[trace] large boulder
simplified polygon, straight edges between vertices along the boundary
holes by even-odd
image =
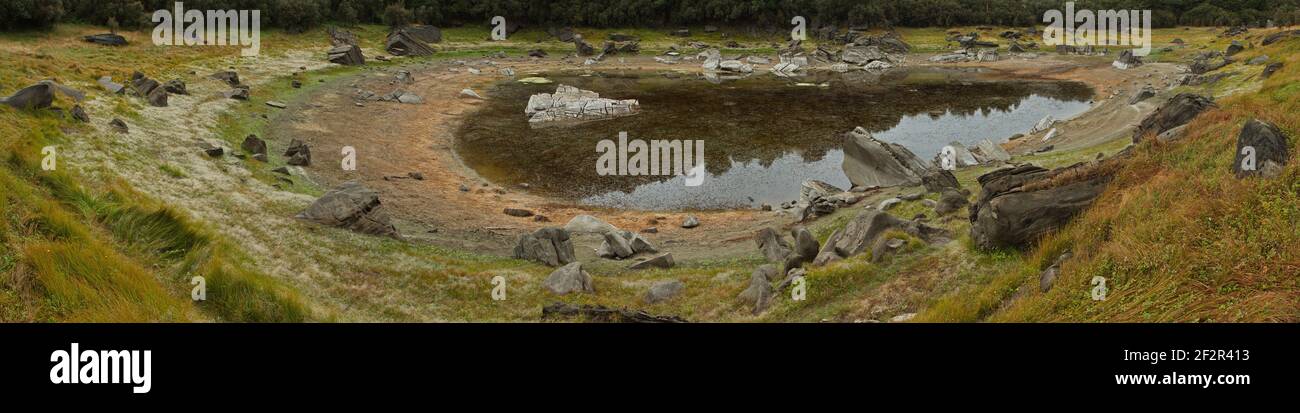
[[[775,267],[771,265],[764,265],[755,270],[752,274],[749,286],[738,296],[739,300],[752,308],[752,313],[756,315],[764,311],[769,307],[774,296],[773,289],[771,283],[777,276],[777,271]]]
[[[945,243],[951,240],[951,235],[945,230],[928,226],[918,222],[901,219],[882,211],[874,210],[864,210],[846,225],[842,233],[832,235],[832,239],[828,239],[828,246],[834,246],[830,251],[823,249],[813,264],[826,263],[839,259],[851,257],[867,251],[874,246],[880,235],[890,230],[898,230],[921,239],[929,243]]]
[[[970,207],[971,236],[977,248],[987,250],[1002,248],[1028,249],[1043,236],[1064,226],[1085,209],[1103,192],[1112,175],[1114,168],[1106,163],[1098,164],[1081,164],[1051,171],[1030,165],[998,170],[984,175],[978,179],[982,189],[977,201]]]
[[[61,92],[79,102],[85,98],[84,94],[78,90],[67,87],[50,80],[44,80],[22,89],[7,97],[0,97],[0,104],[5,104],[18,109],[42,109],[50,107],[55,97],[55,91]]]
[[[959,182],[956,178],[950,171],[936,168],[925,174],[922,178],[922,183],[928,192],[941,193],[948,189],[953,189],[960,190],[961,186]]]
[[[1247,121],[1239,135],[1233,169],[1238,179],[1254,175],[1275,176],[1289,160],[1289,150],[1287,144],[1287,138],[1281,130],[1274,124],[1254,119]],[[1247,162],[1246,147],[1251,148],[1254,156],[1253,163]]]
[[[561,295],[572,293],[593,293],[595,290],[592,277],[584,270],[580,262],[573,262],[556,269],[544,280],[543,287],[554,294]]]
[[[97,34],[84,36],[83,40],[87,42],[104,45],[115,46],[120,46],[127,45],[128,41],[123,36],[113,33],[106,33],[102,34]]]
[[[540,93],[531,96],[525,108],[525,112],[530,126],[537,127],[560,125],[569,125],[580,122],[634,115],[640,112],[639,102],[634,99],[620,100],[601,98],[597,93],[566,85],[558,85],[555,94]]]
[[[1217,106],[1210,98],[1190,93],[1182,93],[1169,100],[1165,105],[1142,121],[1134,135],[1133,140],[1135,144],[1149,135],[1156,136],[1166,131],[1188,123],[1201,113],[1211,108],[1217,108]]]
[[[532,233],[521,234],[513,251],[513,257],[537,262],[549,266],[555,267],[572,263],[577,261],[574,252],[574,248],[569,232],[557,227],[540,228]]]
[[[771,228],[762,228],[755,236],[755,241],[760,252],[769,262],[784,262],[785,258],[790,255],[793,250],[779,232]]]
[[[617,230],[616,227],[600,219],[590,215],[578,215],[571,219],[563,228],[572,233],[604,234],[604,233]]]
[[[298,214],[296,218],[319,224],[347,229],[364,234],[398,237],[398,233],[387,212],[383,207],[377,192],[368,188],[360,182],[355,180],[346,182],[325,193],[304,211]]]
[[[390,33],[387,38],[385,44],[385,50],[389,53],[395,56],[428,56],[434,54],[434,49],[414,35],[404,30],[397,30]]]
[[[922,160],[903,146],[876,140],[864,129],[859,127],[843,135],[844,159],[841,168],[855,187],[887,187],[903,185],[915,185],[922,183],[922,178],[930,169]]]

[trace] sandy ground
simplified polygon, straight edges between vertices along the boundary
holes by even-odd
[[[624,229],[639,230],[654,226],[659,232],[649,236],[663,251],[672,252],[678,261],[753,255],[752,233],[765,226],[788,228],[795,223],[782,213],[751,210],[717,211],[626,211],[576,205],[532,194],[523,188],[502,188],[483,179],[459,160],[454,150],[454,133],[464,117],[483,101],[459,96],[462,89],[482,90],[488,84],[509,79],[498,70],[511,67],[520,78],[534,72],[584,68],[579,60],[552,56],[544,59],[514,57],[501,59],[470,58],[412,64],[400,68],[413,73],[416,83],[402,86],[394,81],[397,68],[377,70],[360,77],[337,81],[319,90],[301,112],[282,117],[274,128],[285,142],[294,137],[308,143],[313,149],[313,164],[305,170],[326,188],[356,178],[380,192],[382,201],[393,211],[406,238],[462,249],[507,255],[519,234],[546,226],[561,226],[576,215],[591,214]],[[1163,101],[1164,95],[1133,106],[1128,104],[1129,96],[1147,82],[1164,91],[1179,68],[1171,64],[1150,64],[1125,72],[1110,67],[1110,58],[1045,55],[1037,59],[1016,59],[970,65],[991,69],[988,77],[1037,78],[1082,81],[1095,88],[1098,97],[1090,111],[1056,125],[1058,136],[1044,143],[1041,132],[1004,145],[1014,154],[1027,153],[1049,144],[1058,150],[1092,146],[1131,133],[1132,127]],[[690,60],[673,66],[654,62],[650,56],[606,59],[592,70],[664,70],[694,72],[701,69]],[[383,95],[399,87],[422,96],[425,102],[417,105],[369,101],[358,105],[354,93],[359,88]],[[601,238],[583,235],[576,245],[580,260],[592,258]],[[546,217],[549,223],[504,215],[504,208],[526,208]],[[357,149],[357,170],[345,172],[340,166],[343,146]],[[693,230],[678,227],[687,215],[696,215],[703,224]],[[425,179],[384,179],[418,171]],[[926,56],[908,56],[912,62],[923,62]],[[481,71],[480,75],[468,72],[470,66]],[[767,72],[767,66],[757,66],[756,72]]]

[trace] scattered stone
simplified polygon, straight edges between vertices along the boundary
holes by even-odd
[[[881,211],[887,211],[900,204],[903,202],[900,198],[895,197],[893,198],[889,198],[884,200],[879,204],[878,209]]]
[[[285,152],[283,156],[288,157],[287,164],[295,166],[309,166],[311,162],[311,154],[310,149],[307,144],[297,139],[292,139],[290,144]]]
[[[582,262],[572,262],[556,269],[544,280],[542,287],[557,295],[565,295],[571,293],[594,293],[595,291],[593,280],[589,273],[582,269]]]
[[[590,215],[578,215],[571,219],[563,228],[569,232],[576,233],[601,234],[619,230],[616,227],[600,219]]]
[[[188,95],[187,88],[186,84],[182,80],[178,79],[173,79],[166,82],[162,85],[165,91],[169,93],[181,95]]]
[[[110,121],[109,125],[116,131],[120,133],[129,133],[129,128],[125,122],[118,118],[115,118]]]
[[[241,144],[241,149],[251,154],[267,154],[267,147],[266,143],[255,135],[249,134]]]
[[[267,101],[264,103],[268,106],[269,106],[282,109],[287,108],[287,105],[284,103],[276,101]]]
[[[250,96],[250,92],[249,88],[245,87],[237,87],[222,93],[224,94],[222,95],[227,98],[239,100],[248,100]]]
[[[113,82],[111,76],[104,76],[99,78],[97,82],[107,91],[113,94],[121,94],[125,92],[125,87],[124,85]]]
[[[603,234],[605,240],[597,254],[605,258],[615,258],[620,259],[629,257],[635,254],[630,242],[621,234],[621,231],[611,231]],[[600,254],[601,250],[607,252],[607,254]]]
[[[347,229],[364,234],[399,237],[398,231],[391,222],[389,215],[382,205],[377,192],[366,187],[360,182],[355,180],[346,182],[324,194],[304,211],[298,214],[295,218],[319,224]]]
[[[72,118],[81,122],[86,123],[90,122],[89,115],[85,111],[80,105],[74,105],[71,110],[70,114]]]
[[[1112,66],[1116,68],[1116,69],[1125,70],[1138,67],[1143,64],[1142,60],[1138,56],[1134,55],[1132,50],[1124,50],[1118,55],[1117,59],[1113,62]]]

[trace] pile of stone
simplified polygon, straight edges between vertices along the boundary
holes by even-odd
[[[331,46],[327,53],[327,58],[330,62],[343,65],[364,65],[365,59],[358,44],[357,37],[349,31],[332,27],[327,30],[330,38]]]
[[[429,35],[421,31],[411,31],[406,28],[392,30],[386,38],[385,49],[388,53],[397,56],[426,56],[433,55],[436,50],[420,39]]]
[[[580,89],[566,85],[558,85],[554,94],[542,93],[531,96],[525,110],[530,126],[536,127],[571,124],[577,122],[606,119],[632,115],[639,113],[639,102],[634,99],[619,100],[602,98],[595,92]]]
[[[1117,58],[1111,65],[1117,69],[1124,70],[1138,67],[1142,65],[1143,61],[1130,50],[1124,50],[1119,54]]]
[[[137,71],[131,77],[129,90],[132,95],[146,99],[150,106],[160,107],[164,107],[168,106],[168,93],[167,88],[163,87],[161,83],[149,78],[143,74]],[[183,84],[180,89],[184,89]]]
[[[816,180],[807,180],[802,183],[800,196],[798,200],[784,203],[780,206],[782,210],[789,211],[796,221],[800,222],[828,215],[839,209],[856,204],[868,195],[866,189],[860,189],[852,191],[846,191],[827,183]]]
[[[558,267],[577,263],[570,232],[562,228],[552,227],[538,229],[533,232],[520,235],[513,251],[513,258],[529,260],[553,267]]]

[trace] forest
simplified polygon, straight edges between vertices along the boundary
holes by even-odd
[[[397,25],[415,23],[452,27],[470,24],[487,24],[491,17],[500,15],[525,26],[638,27],[679,27],[704,24],[740,27],[787,27],[792,16],[804,16],[812,27],[843,26],[875,28],[980,25],[1017,26],[1041,24],[1044,11],[1064,8],[1062,0],[556,0],[552,1],[529,0],[184,0],[185,9],[236,9],[261,10],[262,27],[277,27],[292,31],[302,31],[325,23],[347,25],[364,23]],[[1300,0],[1076,0],[1076,9],[1153,10],[1153,24],[1158,27],[1248,25],[1291,25],[1300,20]],[[173,8],[174,0],[0,0],[0,30],[45,29],[59,22],[75,22],[133,29],[152,25],[148,16],[155,10]]]

